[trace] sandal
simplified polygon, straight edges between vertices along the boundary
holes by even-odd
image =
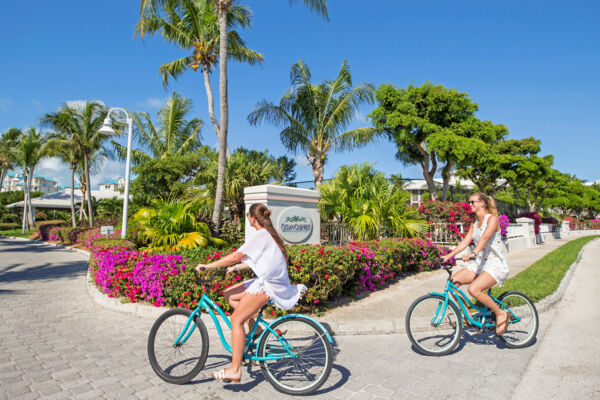
[[[212,378],[216,380],[220,380],[226,383],[234,382],[239,383],[241,380],[241,378],[227,378],[225,374],[225,369],[221,369],[221,370],[214,371],[212,374]]]
[[[508,323],[510,319],[510,314],[509,312],[505,312],[505,319],[501,322],[497,324],[496,333],[496,334],[500,336],[504,334],[506,332]]]

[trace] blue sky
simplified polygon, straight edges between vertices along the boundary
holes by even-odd
[[[431,81],[468,93],[479,106],[478,117],[508,126],[512,139],[534,136],[542,140],[542,153],[555,155],[555,168],[588,180],[600,179],[600,124],[598,120],[600,84],[600,26],[597,22],[600,6],[594,1],[506,1],[502,2],[410,0],[329,0],[330,22],[308,12],[300,3],[291,7],[285,0],[257,0],[242,2],[254,12],[253,29],[241,32],[249,47],[264,54],[265,62],[261,67],[230,63],[229,77],[230,109],[229,143],[232,148],[239,146],[270,151],[275,155],[288,154],[279,141],[278,129],[271,126],[250,127],[245,118],[259,100],[266,99],[277,102],[289,86],[289,66],[301,59],[310,66],[314,82],[335,77],[343,60],[349,61],[355,83],[391,83],[399,87]],[[0,3],[0,133],[8,128],[33,126],[43,113],[55,111],[65,101],[100,100],[107,105],[149,112],[153,117],[172,89],[193,100],[195,115],[205,120],[204,142],[215,147],[216,139],[209,122],[201,72],[189,72],[165,90],[157,72],[160,65],[186,54],[156,37],[143,40],[132,37],[139,14],[139,1],[105,0],[101,2],[66,0],[52,2],[35,0],[27,2],[5,1]],[[420,167],[403,165],[395,159],[395,145],[384,141],[350,153],[331,154],[324,175],[330,178],[341,164],[370,161],[387,175],[398,173],[410,178],[422,178]],[[36,172],[56,178],[62,185],[68,182],[68,169],[54,160],[45,160]],[[101,173],[92,179],[92,184],[124,174],[124,164],[107,160]],[[312,172],[299,155],[296,180],[312,180]],[[363,107],[353,126],[368,126],[365,117],[375,105]],[[218,74],[213,74],[213,88],[217,96]]]

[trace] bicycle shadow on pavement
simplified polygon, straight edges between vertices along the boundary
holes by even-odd
[[[243,365],[245,378],[243,378],[243,383],[228,383],[223,385],[224,388],[235,392],[247,392],[266,380],[258,363],[254,362],[246,366]],[[343,386],[348,380],[350,375],[350,371],[341,365],[334,363],[332,366],[332,372],[328,379],[321,388],[311,395],[315,395],[327,393]],[[213,371],[229,367],[231,360],[230,355],[220,354],[218,355],[209,355],[206,363],[201,373],[208,374],[204,378],[191,381],[187,384],[199,384],[213,381],[211,375]],[[339,352],[339,348],[335,340],[332,345],[334,361]],[[333,383],[332,378],[337,380]]]
[[[473,330],[463,330],[461,339],[455,349],[447,355],[451,355],[461,351],[465,348],[467,344],[484,345],[494,345],[501,350],[512,350],[494,333],[490,331],[482,332],[477,332]],[[411,344],[411,350],[417,354],[422,355],[416,347]],[[537,336],[532,343],[528,346],[526,348],[533,346],[537,343]]]

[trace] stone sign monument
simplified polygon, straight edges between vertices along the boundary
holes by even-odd
[[[275,228],[287,244],[320,244],[320,216],[317,206],[320,196],[319,192],[313,190],[275,185],[262,185],[244,188],[244,195],[246,215],[252,204],[261,203],[268,207],[271,211],[271,220]],[[246,216],[245,233],[245,239],[248,240],[256,231],[249,223]]]

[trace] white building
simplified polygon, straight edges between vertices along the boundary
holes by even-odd
[[[412,180],[407,182],[403,185],[403,189],[411,193],[410,205],[417,206],[421,204],[423,194],[429,191],[425,179],[419,179],[417,180]],[[467,179],[461,179],[451,175],[449,186],[455,188],[459,187],[471,191],[475,189],[476,187],[472,181]],[[442,178],[434,178],[435,188],[442,189],[443,182]]]
[[[31,184],[31,191],[37,191],[45,193],[44,194],[56,193],[59,189],[57,182],[50,178],[38,175],[34,175]],[[2,191],[22,191],[24,188],[24,176],[21,174],[8,173],[3,183]]]
[[[108,191],[119,192],[124,189],[125,180],[121,177],[117,178],[119,179],[116,179],[100,183],[99,186],[99,190],[102,191]]]
[[[600,180],[595,180],[597,181],[585,182],[584,181],[584,185],[589,186],[591,186],[595,184],[598,185],[600,185]]]

